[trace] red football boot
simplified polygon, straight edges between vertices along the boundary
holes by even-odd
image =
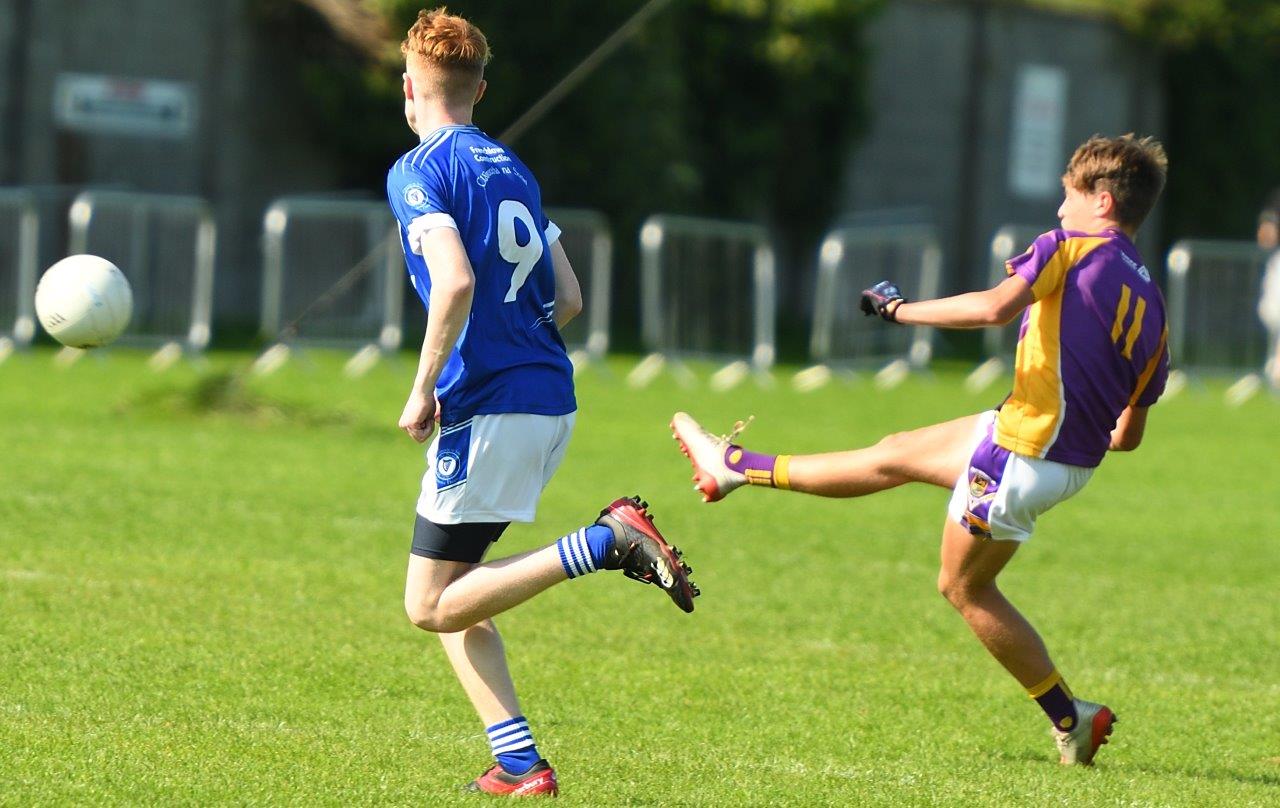
[[[522,797],[527,796],[558,796],[558,787],[555,772],[545,759],[540,759],[528,771],[521,775],[510,775],[500,765],[496,764],[475,780],[466,786],[466,790],[500,796]]]
[[[688,578],[692,570],[682,559],[681,551],[667,543],[655,526],[652,518],[647,512],[648,504],[636,497],[618,499],[602,512],[596,524],[609,527],[614,533],[614,544],[602,566],[606,569],[621,569],[626,576],[642,582],[656,585],[667,593],[679,608],[688,613],[694,610],[694,600],[701,592]]]

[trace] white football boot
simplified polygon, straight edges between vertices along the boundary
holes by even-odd
[[[1061,755],[1060,762],[1065,765],[1091,765],[1097,752],[1102,745],[1106,744],[1118,717],[1106,706],[1077,699],[1073,699],[1077,714],[1077,721],[1075,726],[1065,732],[1054,727],[1050,729]]]
[[[737,488],[748,483],[745,475],[729,468],[726,462],[726,453],[741,449],[731,444],[731,438],[713,435],[705,430],[687,413],[677,412],[670,423],[670,428],[681,449],[693,466],[695,489],[701,493],[705,502],[714,502],[722,499]],[[735,427],[735,436],[741,427]]]

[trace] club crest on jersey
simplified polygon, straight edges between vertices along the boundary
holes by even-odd
[[[423,186],[416,184],[411,184],[404,189],[404,200],[406,204],[413,208],[420,209],[425,208],[427,200],[426,194]]]
[[[438,455],[435,468],[437,481],[440,485],[446,485],[454,481],[461,474],[463,467],[460,457],[456,452],[446,452]]]

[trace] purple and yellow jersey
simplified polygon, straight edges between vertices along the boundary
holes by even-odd
[[[1105,455],[1119,415],[1128,406],[1152,406],[1164,390],[1168,371],[1167,330],[1163,298],[1131,241],[1121,231],[1108,229],[1096,235],[1055,229],[1038,237],[1026,253],[1007,262],[1007,272],[1029,282],[1035,302],[1024,314],[1017,350],[1013,391],[999,410],[994,443],[1012,452],[1078,466],[1096,467]]]

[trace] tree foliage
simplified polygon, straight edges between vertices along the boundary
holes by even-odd
[[[675,0],[513,146],[539,176],[547,204],[596,208],[608,214],[623,246],[645,215],[660,211],[747,218],[772,224],[794,255],[808,257],[839,196],[844,154],[866,120],[863,27],[879,0]],[[386,166],[414,141],[400,117],[400,64],[395,46],[424,3],[418,0],[347,0],[379,13],[394,38],[384,50],[390,57],[371,60],[368,48],[334,39],[321,15],[334,8],[334,0],[262,0],[265,24],[296,53],[306,110],[339,158],[347,185],[379,191]],[[484,29],[495,55],[486,73],[490,89],[476,111],[476,123],[495,137],[643,5],[642,1],[558,0],[554,3],[501,3],[455,0],[448,7]],[[624,246],[617,254],[623,270],[619,293],[628,294],[631,251]]]
[[[1032,4],[1067,10],[1088,10],[1112,15],[1153,45],[1153,57],[1163,59],[1171,169],[1165,204],[1165,231],[1172,236],[1249,237],[1259,207],[1270,190],[1280,185],[1280,149],[1276,148],[1276,133],[1280,131],[1280,93],[1275,92],[1280,76],[1280,4],[1274,0],[1132,0],[1123,4],[1107,0],[1031,0]]]

